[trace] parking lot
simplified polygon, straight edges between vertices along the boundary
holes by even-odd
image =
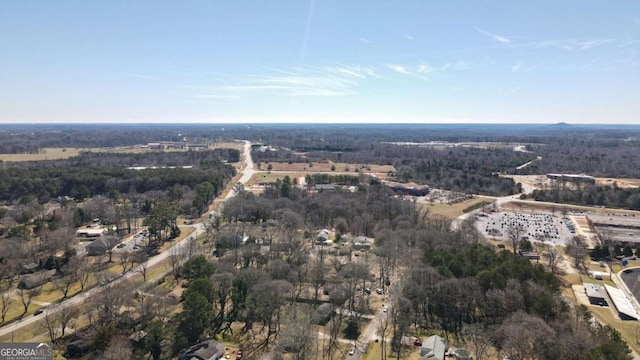
[[[555,245],[567,245],[574,235],[576,235],[574,224],[567,218],[563,218],[555,216],[550,213],[540,212],[527,213],[517,212],[498,211],[486,214],[478,214],[476,225],[480,232],[487,237],[505,241],[508,241],[508,231],[511,227],[518,226],[524,228],[524,233],[521,239],[530,241]]]
[[[147,241],[145,236],[148,236],[148,232],[146,230],[142,230],[130,237],[125,239],[120,243],[113,248],[113,252],[132,252],[137,251],[145,245]]]

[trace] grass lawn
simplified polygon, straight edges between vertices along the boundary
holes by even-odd
[[[422,204],[423,208],[428,209],[431,213],[442,215],[451,218],[456,218],[464,214],[464,210],[477,204],[484,202],[493,202],[493,199],[479,196],[474,198],[467,201],[451,204],[432,204],[428,203]]]
[[[367,351],[361,359],[368,360],[376,360],[381,359],[382,351],[382,342],[377,343],[373,343],[369,344]],[[419,360],[419,347],[415,347],[403,346],[401,350],[401,359],[406,360]],[[387,342],[386,346],[387,354],[386,354],[388,359],[396,359],[396,353],[391,352],[391,344]]]
[[[636,336],[636,332],[640,327],[637,321],[625,321],[615,318],[609,307],[596,307],[590,306],[589,309],[597,319],[598,319],[603,323],[608,324],[620,332],[623,338],[627,343],[636,353],[640,353],[640,345],[637,340]]]

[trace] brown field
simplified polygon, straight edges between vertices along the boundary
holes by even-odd
[[[431,204],[427,203],[421,204],[424,209],[428,209],[432,213],[442,215],[451,218],[456,218],[464,214],[463,210],[467,208],[483,201],[492,202],[495,200],[487,197],[478,196],[470,200],[458,203],[450,204]]]
[[[613,186],[614,181],[618,187],[623,188],[636,188],[640,187],[640,179],[635,179],[615,178],[596,178],[596,184],[600,186]]]
[[[221,143],[216,143],[210,146],[209,145],[209,149],[229,148],[238,150],[242,152],[243,150],[244,144],[241,142],[219,142]]]
[[[173,149],[157,150],[135,146],[124,146],[120,147],[98,148],[43,148],[41,152],[36,154],[0,154],[0,160],[7,162],[41,161],[46,160],[55,160],[66,159],[77,156],[82,152],[101,152],[124,153],[135,154],[153,151],[157,152],[160,151],[168,152],[187,151],[187,149]],[[232,148],[242,151],[243,145],[242,143],[232,142],[224,142],[220,143],[216,143],[210,146],[209,149],[226,148]]]

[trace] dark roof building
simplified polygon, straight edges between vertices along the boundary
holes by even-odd
[[[607,304],[604,290],[601,285],[590,283],[584,283],[585,292],[591,304],[600,305],[605,305]]]
[[[217,360],[223,358],[225,349],[223,345],[219,342],[215,340],[211,339],[202,342],[191,347],[185,350],[178,360]]]
[[[97,255],[101,255],[105,253],[112,248],[118,243],[118,238],[108,236],[104,236],[97,239],[85,247],[88,255],[93,256]]]
[[[52,277],[56,275],[56,269],[51,269],[53,270],[48,270],[20,276],[20,280],[19,287],[25,289],[31,289],[44,284],[50,281]]]

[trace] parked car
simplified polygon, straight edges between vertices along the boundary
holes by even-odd
[[[388,308],[385,304],[382,308],[383,312],[388,312]]]
[[[418,338],[417,337],[414,341],[414,346],[422,346],[422,341]]]
[[[349,352],[349,355],[354,355],[355,353],[355,348],[351,348]]]
[[[377,294],[381,294],[379,295],[383,294],[383,290],[380,288],[376,288],[376,290],[375,290]]]
[[[241,349],[239,349],[236,353],[236,360],[238,360],[242,359],[243,354],[243,350]]]
[[[43,313],[45,311],[42,308],[37,310],[36,310],[33,315],[36,316]]]

